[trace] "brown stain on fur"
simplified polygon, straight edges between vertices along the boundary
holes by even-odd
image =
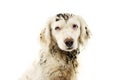
[[[45,56],[43,57],[47,59],[41,60],[41,66],[43,66],[43,69],[47,70],[43,76],[45,76],[45,80],[47,76],[49,79],[46,80],[74,80],[73,78],[75,77],[77,68],[78,66],[77,58],[77,54],[81,53],[79,51],[79,49],[74,50],[70,52],[64,51],[60,49],[59,48],[57,44],[56,44],[54,40],[52,40],[52,36],[50,32],[48,35],[50,35],[50,39],[49,40],[51,41],[49,45],[51,45],[47,48],[49,48],[49,51],[48,52],[44,52],[44,54],[48,54],[47,56],[49,55],[49,57],[47,57]],[[75,16],[72,14],[64,14],[60,13],[56,15],[55,20],[55,21],[64,20],[67,22],[72,16]],[[80,43],[81,44],[85,43],[83,41],[83,39],[87,39],[89,35],[89,31],[85,25],[84,29],[85,30],[80,32],[86,33],[85,34],[81,36],[81,34],[79,39]],[[42,35],[46,32],[45,31],[44,29],[41,35],[40,33],[40,37],[42,41],[46,43],[46,40],[44,35]],[[81,30],[83,29],[80,26]],[[51,33],[51,28],[50,31]],[[43,71],[44,73],[44,70]]]
[[[50,48],[50,52],[52,56],[52,58],[54,58],[55,59],[57,63],[55,63],[60,65],[52,69],[50,69],[50,70],[48,74],[48,75],[50,79],[51,80],[73,80],[71,79],[75,76],[77,67],[78,65],[77,58],[77,54],[79,54],[79,50],[75,50],[71,52],[68,52],[60,50],[56,44],[56,46],[54,45]],[[60,64],[60,63],[62,60],[64,65]]]

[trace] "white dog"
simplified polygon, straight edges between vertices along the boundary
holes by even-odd
[[[21,79],[22,80],[76,80],[76,71],[78,66],[77,59],[77,54],[79,54],[80,50],[84,45],[89,38],[90,36],[90,32],[86,23],[83,19],[83,18],[77,15],[69,14],[68,13],[62,14],[60,13],[53,17],[48,20],[47,24],[46,24],[44,29],[41,31],[40,35],[40,39],[41,45],[43,49],[41,50],[40,55],[37,61],[33,64],[32,68],[29,68],[31,69],[27,71]]]

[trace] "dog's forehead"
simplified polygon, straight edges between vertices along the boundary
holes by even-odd
[[[56,22],[60,20],[65,20],[67,22],[70,18],[74,16],[73,14],[65,13],[61,14],[63,13],[60,13],[55,16],[55,20]]]
[[[58,13],[60,14],[56,14],[56,15],[52,17],[52,22],[51,20],[52,24],[51,22],[51,28],[53,28],[57,26],[63,27],[61,26],[74,24],[80,25],[80,23],[77,15],[67,13],[61,14],[63,13]]]

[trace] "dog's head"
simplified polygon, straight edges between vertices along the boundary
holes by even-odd
[[[89,38],[90,36],[90,32],[86,23],[83,18],[77,15],[70,14],[66,13],[68,14],[58,14],[50,19],[45,26],[45,28],[41,31],[40,36],[40,42],[45,46],[49,48],[50,48],[50,46],[54,43],[56,43],[59,48],[60,49],[66,51],[70,51],[80,48],[80,46],[83,46]]]

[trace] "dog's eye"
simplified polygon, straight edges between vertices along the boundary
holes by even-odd
[[[54,30],[58,30],[62,29],[58,26],[54,28],[56,29]]]
[[[75,24],[73,24],[72,28],[75,29],[77,29],[79,27]]]

